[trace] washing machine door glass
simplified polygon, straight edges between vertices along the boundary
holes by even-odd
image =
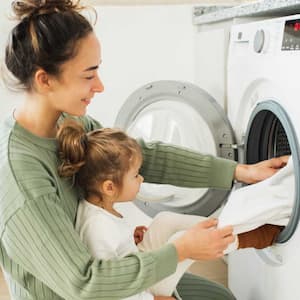
[[[136,138],[143,138],[145,142],[161,141],[201,152],[233,159],[235,154],[230,146],[233,142],[233,137],[230,125],[223,112],[214,99],[198,87],[190,84],[172,81],[159,81],[147,85],[134,92],[127,100],[121,109],[116,120],[116,126],[124,128],[130,135]],[[186,188],[160,184],[143,183],[136,203],[147,215],[154,216],[158,211],[167,210],[182,213],[189,213],[203,215],[209,215],[220,206],[226,197],[227,192],[203,188]]]
[[[156,141],[162,141],[180,146],[189,148],[193,150],[200,150],[204,153],[209,153],[216,155],[215,143],[212,135],[205,121],[192,107],[185,103],[181,102],[175,102],[171,100],[162,98],[160,101],[153,103],[146,107],[138,114],[133,122],[129,126],[127,130],[131,136],[142,138],[147,142]],[[194,189],[182,188],[168,185],[146,184],[142,185],[138,198],[147,201],[159,201],[171,207],[180,207],[190,205],[195,202],[206,193],[207,189]],[[195,130],[195,128],[201,128],[201,130]]]

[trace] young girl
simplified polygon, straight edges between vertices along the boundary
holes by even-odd
[[[183,231],[204,220],[204,217],[185,215],[168,212],[162,212],[155,216],[148,229],[142,225],[132,230],[129,220],[115,209],[115,203],[131,201],[135,199],[144,179],[139,173],[142,165],[142,154],[139,144],[132,138],[122,131],[115,129],[104,128],[86,134],[82,126],[73,120],[67,120],[60,128],[58,135],[58,146],[61,163],[59,167],[59,174],[63,177],[73,177],[74,181],[83,189],[84,200],[80,201],[77,213],[76,228],[81,238],[94,256],[99,259],[112,259],[126,256],[139,251],[145,252],[158,249],[170,241],[181,235]],[[171,296],[180,278],[194,261],[189,259],[179,263],[175,273],[151,287],[148,291],[129,298],[131,299],[153,299],[153,295]],[[267,225],[262,230],[248,233],[247,247],[263,248],[271,244],[279,232],[278,227]],[[228,247],[227,252],[236,250],[238,246],[238,239]],[[244,248],[242,237],[242,243],[238,248]],[[267,236],[262,235],[262,231],[267,233]]]

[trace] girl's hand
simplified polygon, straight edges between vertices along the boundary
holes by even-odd
[[[169,296],[154,296],[154,300],[176,300],[176,298]]]
[[[142,241],[144,236],[144,234],[147,230],[147,227],[143,226],[137,226],[135,229],[134,233],[134,237],[135,243],[136,245]]]

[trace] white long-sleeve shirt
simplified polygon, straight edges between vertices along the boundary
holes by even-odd
[[[116,216],[97,206],[92,204],[85,200],[81,200],[78,207],[76,223],[76,229],[79,233],[81,239],[87,246],[93,256],[98,259],[108,260],[110,259],[124,257],[131,253],[135,253],[139,251],[135,243],[133,234],[134,230],[125,217],[121,218]],[[130,297],[126,298],[126,300],[153,300],[154,298],[151,293],[145,291]]]

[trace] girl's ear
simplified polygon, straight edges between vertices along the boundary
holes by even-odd
[[[110,180],[106,180],[102,183],[101,188],[101,190],[104,195],[109,196],[114,196],[116,194],[117,190],[115,184]]]

